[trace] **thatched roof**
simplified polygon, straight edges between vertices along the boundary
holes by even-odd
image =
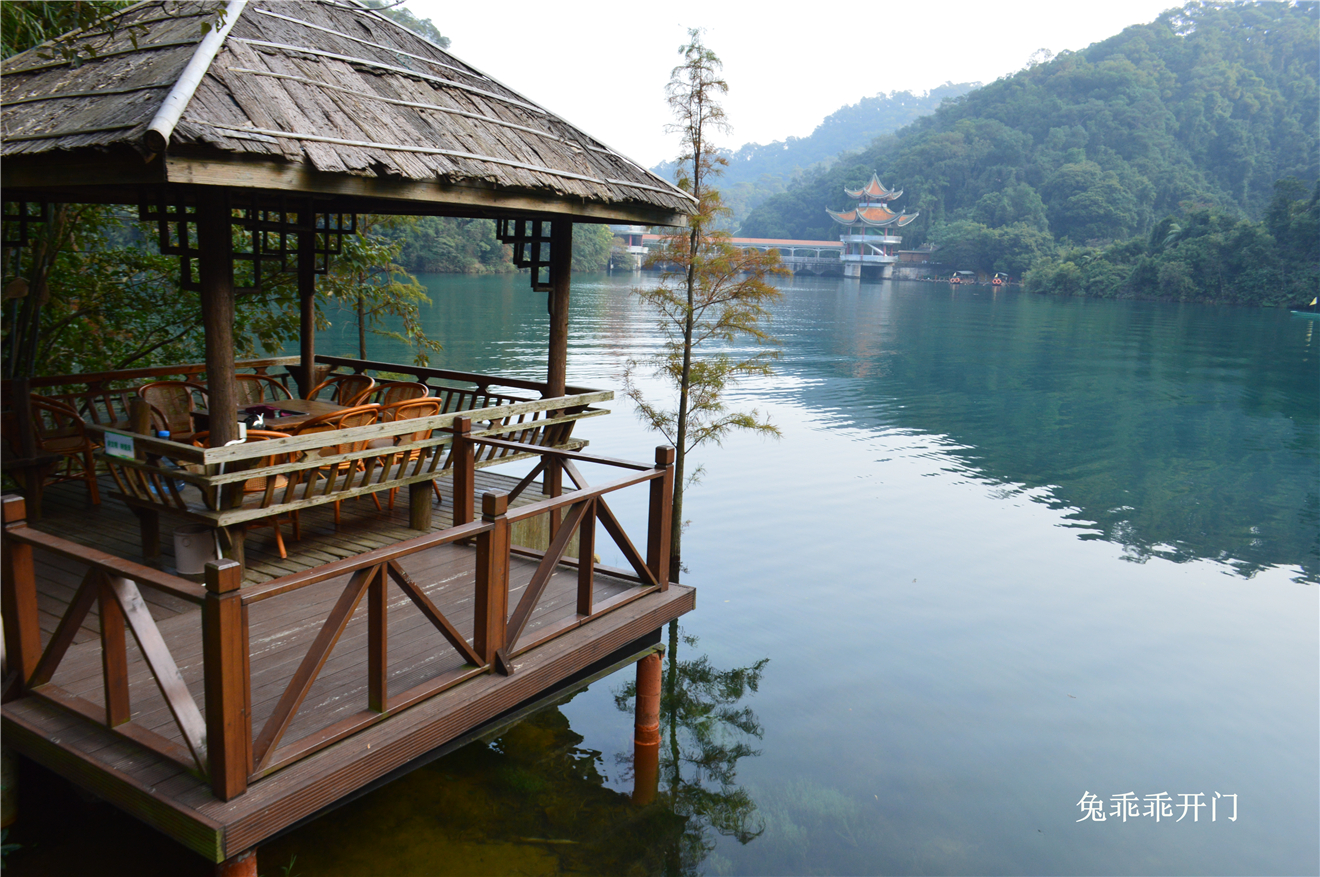
[[[79,35],[77,44],[94,43],[97,53],[76,65],[32,50],[3,62],[3,177],[7,198],[39,192],[72,199],[115,200],[145,184],[199,184],[311,193],[351,200],[354,209],[390,212],[495,214],[521,211],[602,220],[674,224],[692,211],[692,198],[575,127],[378,12],[351,2],[286,2],[231,0],[224,24],[203,39],[202,24],[214,3],[143,2],[116,16],[114,28]]]

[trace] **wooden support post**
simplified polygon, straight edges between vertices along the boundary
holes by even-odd
[[[636,666],[636,688],[634,754],[634,787],[632,799],[637,805],[649,804],[654,798],[657,790],[660,734],[659,729],[659,716],[662,672],[660,655],[654,652],[639,660]]]
[[[388,709],[388,629],[387,566],[383,563],[377,567],[368,587],[368,710],[383,713]]]
[[[20,486],[24,493],[31,520],[40,520],[44,482],[43,467],[36,459],[38,452],[33,424],[34,420],[31,405],[29,377],[17,376],[11,382],[12,406],[19,458],[28,462],[21,466],[22,473]]]
[[[636,663],[637,695],[635,707],[635,740],[644,743],[659,743],[659,715],[661,690],[662,664],[659,652],[653,652]]]
[[[662,590],[667,590],[670,577],[671,514],[673,495],[675,449],[670,446],[658,446],[655,453],[655,467],[664,470],[664,475],[651,481],[648,524],[647,564]]]
[[[594,499],[589,501],[578,530],[578,545],[579,555],[578,562],[577,615],[590,616],[593,610],[594,569],[594,553],[597,505]]]
[[[125,616],[105,575],[98,575],[98,597],[100,618],[104,691],[107,727],[114,727],[128,722],[131,717],[127,661]]]
[[[504,647],[508,608],[509,564],[509,523],[507,518],[508,494],[487,491],[482,498],[483,521],[493,524],[492,529],[479,535],[477,540],[474,650],[487,665],[493,662],[497,651]]]
[[[433,481],[421,481],[409,484],[409,527],[416,530],[429,531],[432,525],[432,513]]]
[[[299,391],[299,398],[307,398],[308,393],[317,385],[315,361],[315,221],[315,214],[309,198],[304,210],[299,214],[299,230],[297,245],[297,266],[300,307],[300,366],[293,372]]]
[[[255,847],[229,858],[215,866],[213,870],[213,877],[258,877],[257,860],[257,851]]]
[[[561,496],[563,491],[563,467],[562,462],[557,456],[547,455],[542,458],[544,465],[542,481],[542,495],[553,497]],[[546,545],[553,541],[558,532],[562,518],[562,510],[555,509],[546,513],[547,523]]]
[[[27,526],[24,501],[21,497],[9,495],[3,498],[3,575],[0,584],[0,610],[3,614],[6,661],[10,670],[16,672],[18,684],[9,695],[21,697],[36,668],[41,654],[39,620],[34,568],[31,546],[15,542],[9,534]]]
[[[129,409],[130,431],[138,434],[153,435],[151,420],[151,408],[145,399],[135,394],[129,398]],[[138,459],[145,458],[145,452],[139,452]]]
[[[251,754],[251,734],[249,708],[248,651],[249,646],[240,591],[242,580],[242,567],[233,560],[209,561],[205,566],[206,597],[203,606],[203,647],[208,767],[213,794],[223,800],[229,800],[246,792]]]
[[[30,379],[25,376],[17,376],[11,381],[12,405],[19,457],[26,459],[33,459],[37,453],[35,434],[33,428],[33,413],[31,407]]]
[[[217,528],[215,532],[219,535],[221,554],[224,558],[234,560],[241,566],[245,566],[245,545],[247,529],[242,523],[230,526]]]
[[[560,458],[547,454],[543,459],[544,467],[542,481],[542,493],[546,496],[557,497],[562,495],[563,475],[563,467]],[[550,537],[553,538],[553,531]]]
[[[548,302],[549,318],[549,342],[547,380],[547,396],[552,397],[565,396],[572,250],[572,221],[567,219],[553,219],[551,223],[551,245],[549,275],[551,289]]]
[[[160,557],[161,551],[159,513],[150,509],[134,506],[130,509],[138,520],[143,558],[148,562]]]
[[[453,523],[456,526],[474,521],[475,461],[474,443],[470,440],[471,418],[465,415],[454,418],[453,422],[454,442],[452,451],[454,472],[453,481],[454,498]]]
[[[196,208],[202,321],[205,334],[205,355],[210,417],[210,445],[218,448],[237,437],[237,417],[238,401],[235,372],[234,337],[233,333],[235,308],[229,192],[201,186],[197,191]]]

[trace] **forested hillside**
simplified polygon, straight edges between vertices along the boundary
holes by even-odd
[[[828,165],[844,153],[862,149],[878,136],[894,132],[920,117],[931,114],[944,100],[959,97],[981,84],[947,82],[923,95],[905,91],[878,94],[837,110],[828,116],[806,137],[792,137],[767,144],[747,143],[733,151],[723,151],[729,163],[720,181],[723,202],[732,210],[730,221],[735,229],[749,211],[771,196],[785,191],[806,173]],[[677,163],[671,160],[654,167],[652,171],[668,179],[675,179]]]
[[[1320,120],[1320,5],[1193,3],[1076,53],[1067,53],[972,92],[847,159],[814,174],[752,211],[740,230],[746,236],[826,239],[836,235],[823,209],[845,207],[844,185],[861,185],[874,169],[887,184],[906,191],[898,206],[922,216],[905,230],[905,248],[933,240],[965,268],[1020,273],[1038,267],[1034,289],[1108,295],[1169,295],[1182,298],[1265,301],[1269,284],[1283,283],[1282,300],[1295,300],[1315,278],[1316,242],[1297,238],[1315,217],[1320,161],[1316,130]],[[1209,253],[1228,240],[1247,241],[1258,259],[1298,259],[1273,274],[1242,275],[1256,262],[1233,266],[1178,252],[1208,234],[1197,246]],[[1069,262],[1077,270],[1076,283],[1061,291],[1047,275]],[[1289,244],[1274,238],[1282,221]],[[1168,221],[1164,235],[1153,235],[1157,224]],[[1098,263],[1089,280],[1084,265]],[[1159,282],[1161,268],[1172,286]]]

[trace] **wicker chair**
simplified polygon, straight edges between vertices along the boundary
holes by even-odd
[[[298,426],[294,431],[293,435],[304,435],[370,425],[377,421],[380,405],[371,404],[357,406],[313,418]],[[316,478],[324,477],[332,481],[342,476],[347,476],[361,467],[361,463],[340,461],[310,470],[307,491],[311,490]],[[322,448],[318,454],[323,457],[331,457],[363,450],[368,447],[370,440],[362,440],[337,444]],[[340,501],[336,500],[334,504],[334,519],[337,526],[340,522]],[[373,493],[372,497],[379,511],[380,507],[379,500]]]
[[[381,407],[379,417],[380,423],[437,416],[442,412],[440,400],[430,397],[424,398],[407,399]],[[432,430],[428,428],[411,433],[405,433],[389,438],[373,440],[368,446],[375,447],[403,444],[424,440],[430,437]],[[406,465],[416,460],[423,452],[418,448],[408,452],[395,461],[395,465]],[[393,509],[398,487],[389,490],[389,509]],[[433,479],[432,486],[437,500],[443,500],[437,483]],[[431,453],[440,453],[440,449],[432,449]]]
[[[73,407],[56,400],[32,394],[30,400],[32,422],[31,426],[35,445],[39,453],[60,455],[60,461],[42,469],[40,476],[42,483],[57,483],[74,480],[84,480],[93,505],[101,503],[93,453],[97,445],[86,432],[84,422]],[[16,442],[17,438],[13,433],[16,418],[7,411],[3,432]]]
[[[207,397],[207,389],[204,385],[188,381],[159,381],[146,384],[138,388],[137,392],[151,407],[153,429],[170,431],[172,441],[191,442],[196,437],[191,415],[197,410],[198,398],[205,404]]]
[[[419,382],[389,381],[376,384],[372,394],[372,401],[383,406],[390,406],[400,402],[427,397],[430,389],[424,384]]]
[[[292,400],[293,396],[285,386],[273,377],[261,374],[235,374],[238,403],[240,407],[258,404],[268,401]]]
[[[310,400],[318,398],[321,392],[330,391],[329,400],[341,406],[352,407],[359,405],[371,394],[376,384],[374,379],[364,374],[349,374],[347,375],[332,375],[312,389],[305,397]]]

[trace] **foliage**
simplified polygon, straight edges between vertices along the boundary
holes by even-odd
[[[424,37],[441,48],[448,48],[450,44],[450,39],[442,34],[429,18],[423,19],[419,18],[403,5],[403,0],[364,0],[366,5],[377,10],[412,31]]]
[[[1307,191],[1320,177],[1320,7],[1315,4],[1196,2],[1077,52],[1034,61],[1021,71],[949,102],[893,135],[876,139],[865,151],[810,174],[754,209],[740,227],[743,235],[827,240],[836,234],[823,209],[846,207],[843,188],[878,172],[882,179],[902,182],[908,211],[921,214],[904,232],[904,247],[945,240],[987,271],[1000,257],[988,232],[1021,226],[1003,259],[1024,269],[1040,263],[1036,288],[1119,294],[1157,294],[1157,285],[1131,283],[1108,268],[1052,255],[1056,243],[1080,256],[1148,237],[1162,220],[1208,210],[1230,225],[1263,218],[1273,201],[1275,180],[1296,178]],[[1184,261],[1166,266],[1165,277],[1182,294],[1211,299],[1232,284],[1209,280],[1214,271]],[[1244,225],[1233,238],[1254,253],[1269,252],[1259,235],[1274,232],[1266,226],[1249,233]],[[1289,244],[1288,265],[1305,263],[1305,246]],[[1246,285],[1264,298],[1240,299],[1261,302],[1275,298],[1253,279]],[[1048,233],[1048,239],[1026,239],[1025,227]]]
[[[0,3],[0,50],[4,58],[38,46],[39,56],[46,60],[60,60],[74,64],[96,57],[124,34],[136,49],[139,37],[145,35],[147,29],[141,25],[123,25],[114,14],[135,4],[129,0],[23,0],[19,2]],[[222,0],[210,0],[186,9],[177,7],[170,14],[198,16],[199,37],[223,25],[227,3]]]
[[[57,206],[35,249],[5,250],[3,277],[6,299],[3,317],[5,374],[64,374],[203,360],[205,335],[197,315],[200,303],[196,293],[178,289],[179,260],[158,254],[154,227],[129,218],[122,210],[96,205]],[[379,233],[397,222],[394,218],[359,216],[359,234],[345,238],[342,255],[331,258],[329,273],[317,279],[318,327],[329,325],[322,311],[331,299],[345,306],[359,326],[359,353],[365,351],[367,332],[390,337],[412,346],[419,364],[440,347],[421,331],[419,306],[429,302],[414,278],[392,261],[399,248]],[[261,289],[236,296],[234,333],[237,356],[244,357],[277,351],[298,336],[300,323],[298,298],[292,274],[265,275]],[[234,282],[240,287],[251,287],[250,268],[239,262]],[[247,232],[235,226],[235,250],[248,250]],[[396,318],[402,326],[397,331],[384,328]],[[41,256],[52,252],[48,265]]]
[[[674,408],[648,399],[635,379],[639,362],[630,361],[625,377],[625,393],[636,403],[639,417],[651,428],[661,432],[676,450],[671,539],[671,567],[675,578],[681,566],[682,505],[685,488],[701,471],[686,472],[687,453],[706,441],[720,442],[731,429],[749,429],[778,436],[778,428],[759,418],[758,412],[728,412],[723,400],[724,390],[741,376],[768,373],[774,353],[766,350],[739,358],[722,351],[697,357],[698,348],[745,337],[761,345],[771,339],[760,326],[768,317],[767,304],[781,294],[767,282],[768,275],[785,273],[777,252],[743,251],[731,245],[727,233],[711,229],[722,210],[719,194],[709,183],[725,162],[710,138],[713,132],[728,129],[718,98],[727,92],[718,57],[702,43],[700,30],[689,30],[690,42],[679,50],[685,62],[674,69],[665,92],[677,122],[669,127],[683,137],[678,185],[697,199],[696,213],[689,218],[689,228],[667,236],[648,258],[648,265],[662,268],[659,280],[653,288],[636,290],[637,295],[655,310],[664,341],[662,351],[647,364],[678,392]]]
[[[496,237],[496,228],[494,220],[428,216],[407,219],[381,231],[384,236],[401,244],[398,260],[408,271],[419,273],[445,273],[478,274],[511,272],[515,270],[509,251]]]
[[[67,205],[52,208],[52,222],[43,223],[32,248],[6,251],[3,272],[6,302],[4,314],[5,374],[48,374],[130,367],[164,361],[198,361],[202,355],[202,332],[197,318],[197,294],[178,292],[178,259],[160,256],[142,245],[143,229],[112,209],[96,205]]]
[[[945,100],[957,98],[981,83],[946,83],[924,94],[903,92],[880,93],[839,109],[828,116],[807,137],[793,137],[767,144],[747,143],[733,151],[721,151],[728,162],[721,189],[723,199],[730,212],[719,226],[734,231],[752,209],[771,196],[782,193],[811,169],[827,166],[844,154],[861,148],[878,136],[891,133],[921,116],[931,113]],[[668,179],[677,179],[678,161],[667,161],[651,170]]]
[[[1302,182],[1290,178],[1279,182],[1264,223],[1249,222],[1216,207],[1194,207],[1179,222],[1170,217],[1157,224],[1146,241],[1135,239],[1102,247],[1068,248],[1055,259],[1043,259],[1024,278],[1027,291],[1103,297],[1131,297],[1269,305],[1301,305],[1310,301],[1320,287],[1320,185],[1308,196]]]
[[[329,272],[317,281],[317,293],[338,300],[357,325],[359,359],[368,359],[367,333],[392,339],[413,348],[415,365],[427,365],[429,352],[439,352],[440,344],[427,338],[420,321],[420,305],[431,303],[418,281],[395,261],[402,246],[401,242],[387,240],[380,232],[401,223],[399,218],[378,216],[358,216],[358,234],[345,238],[342,253],[331,260]],[[399,325],[398,330],[386,327],[390,325]]]
[[[581,272],[596,272],[605,270],[608,265],[614,244],[614,236],[608,225],[598,224],[575,223],[573,229],[572,254],[571,270]]]
[[[1017,223],[999,227],[995,227],[971,220],[957,220],[953,222],[936,224],[931,235],[934,243],[940,245],[939,260],[954,270],[972,270],[984,273],[1001,272],[1015,278],[1020,277],[1026,269],[1054,252],[1055,246],[1051,235],[1027,223]]]

